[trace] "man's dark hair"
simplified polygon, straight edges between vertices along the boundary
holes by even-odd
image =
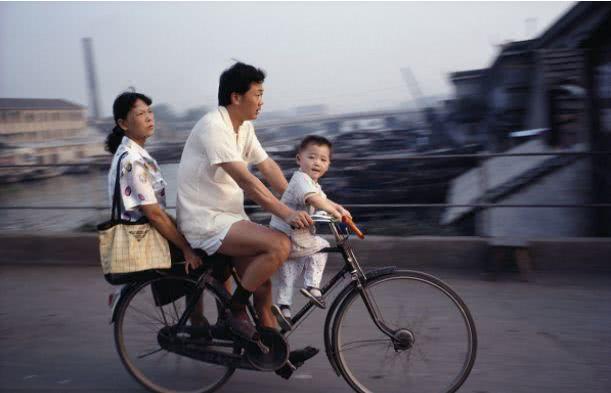
[[[219,106],[227,106],[231,104],[231,94],[233,93],[244,94],[249,90],[252,83],[263,83],[266,75],[264,71],[255,67],[241,62],[238,62],[221,73],[218,94],[218,102]]]
[[[300,152],[306,149],[309,145],[313,144],[319,146],[327,146],[329,149],[331,153],[332,149],[332,143],[326,138],[321,136],[315,135],[307,135],[301,142],[298,148],[298,152]]]

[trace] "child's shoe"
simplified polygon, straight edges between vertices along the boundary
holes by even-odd
[[[326,308],[326,304],[322,296],[322,294],[319,288],[313,287],[309,287],[305,288],[302,288],[300,291],[303,295],[309,298],[314,304],[315,305],[322,309]]]

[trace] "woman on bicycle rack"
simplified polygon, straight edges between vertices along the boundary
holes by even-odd
[[[185,144],[178,170],[177,220],[179,227],[192,247],[196,249],[203,249],[208,256],[218,253],[232,257],[232,262],[240,278],[230,302],[230,312],[226,316],[229,327],[233,334],[251,342],[259,342],[259,336],[245,309],[251,295],[262,326],[277,329],[277,323],[271,311],[272,299],[271,276],[288,259],[291,243],[285,234],[251,222],[244,210],[244,193],[267,211],[281,218],[292,227],[302,229],[310,226],[313,222],[306,212],[293,210],[278,200],[266,186],[248,170],[247,165],[255,165],[276,193],[282,194],[287,187],[287,181],[275,161],[268,156],[257,139],[252,121],[256,119],[263,105],[263,84],[266,74],[253,66],[238,62],[221,74],[218,95],[219,107],[207,114],[196,123]],[[290,362],[301,362],[316,354],[317,350],[308,348],[291,353]]]
[[[155,124],[154,115],[150,107],[152,100],[148,97],[142,94],[134,92],[124,92],[115,99],[113,106],[113,113],[115,121],[115,127],[106,139],[106,149],[114,155],[108,177],[108,189],[110,200],[112,200],[116,181],[117,166],[120,160],[121,219],[134,222],[144,217],[173,245],[183,253],[185,262],[185,271],[189,273],[189,268],[194,269],[202,264],[201,258],[197,256],[184,237],[178,230],[173,219],[165,212],[166,202],[166,182],[155,159],[151,157],[144,147],[147,139],[153,135]]]

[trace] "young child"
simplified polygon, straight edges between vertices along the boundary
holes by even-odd
[[[279,283],[277,304],[272,309],[277,316],[281,315],[286,319],[285,323],[279,318],[281,324],[286,325],[292,316],[291,307],[295,281],[298,275],[303,271],[305,288],[300,291],[322,309],[326,307],[319,288],[327,258],[327,253],[319,253],[322,248],[329,247],[329,243],[321,237],[315,235],[315,227],[299,230],[293,229],[279,217],[273,215],[269,226],[285,233],[290,237],[292,246],[289,258],[279,269]],[[297,210],[304,210],[311,214],[316,210],[323,210],[339,220],[344,215],[350,216],[349,212],[341,206],[328,199],[317,182],[329,170],[332,148],[332,144],[327,138],[311,135],[306,137],[301,141],[296,158],[299,170],[295,171],[285,191],[280,200],[291,208]]]

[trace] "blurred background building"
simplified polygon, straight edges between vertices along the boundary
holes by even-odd
[[[0,164],[5,165],[44,164],[68,164],[83,163],[95,156],[103,154],[103,137],[94,129],[88,127],[85,107],[60,99],[22,99],[0,98]],[[67,171],[79,169],[57,166],[49,167],[21,168],[0,168],[0,183],[30,180],[59,175]]]
[[[501,46],[499,54],[488,69],[456,72],[449,76],[456,89],[456,96],[451,105],[454,111],[449,120],[463,131],[466,140],[481,141],[488,152],[505,153],[539,153],[598,152],[611,150],[611,3],[582,2],[577,4],[538,37],[527,41],[509,42]],[[562,204],[566,205],[611,203],[610,155],[550,155],[545,156],[496,157],[463,174],[453,181],[448,198],[449,203]],[[467,219],[475,219],[476,232],[483,235],[520,237],[579,236],[608,236],[611,232],[611,213],[608,208],[497,208],[485,210],[465,207],[452,207],[443,214],[442,222],[448,224]]]

